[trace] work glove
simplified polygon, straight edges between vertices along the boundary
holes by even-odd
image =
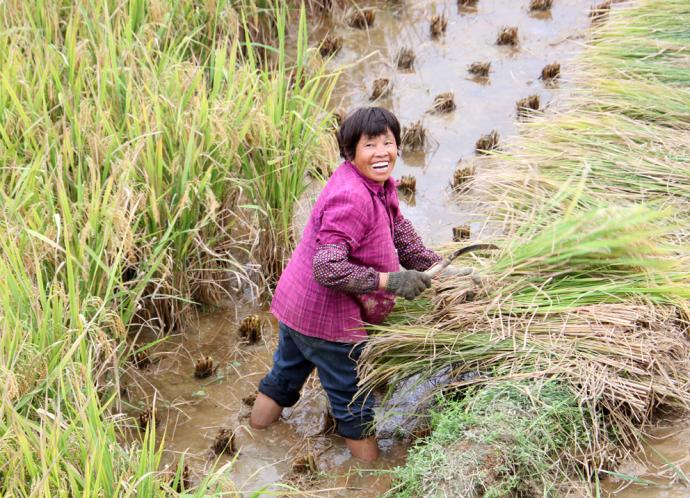
[[[413,299],[425,290],[431,286],[431,278],[424,273],[414,270],[402,270],[404,271],[389,273],[386,290],[409,300]]]
[[[477,286],[483,286],[483,282],[481,276],[477,271],[477,270],[471,267],[459,267],[449,266],[444,268],[439,275],[443,278],[444,277],[455,277],[470,276],[473,283]]]

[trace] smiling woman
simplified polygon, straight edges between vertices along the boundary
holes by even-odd
[[[375,107],[371,108],[360,108],[353,112],[343,124],[339,132],[339,140],[342,156],[351,162],[363,176],[382,185],[391,176],[396,162],[398,149],[401,143],[400,134],[400,125],[396,117],[385,109]]]
[[[371,432],[373,417],[373,397],[356,397],[358,382],[356,363],[366,338],[365,324],[382,322],[393,308],[396,295],[412,300],[431,285],[431,277],[422,273],[440,260],[440,256],[425,247],[411,224],[400,213],[395,182],[391,177],[400,143],[400,124],[393,114],[381,108],[359,108],[344,120],[338,134],[341,154],[345,160],[330,178],[315,204],[301,240],[282,274],[270,309],[280,322],[280,335],[272,369],[261,382],[250,420],[251,426],[256,429],[265,428],[280,417],[283,407],[293,406],[299,400],[301,387],[315,367],[329,399],[339,434],[344,437],[353,456],[368,461],[376,460],[378,453],[377,443]],[[409,269],[400,271],[401,265]]]

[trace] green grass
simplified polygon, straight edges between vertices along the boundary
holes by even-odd
[[[136,421],[118,416],[119,376],[128,348],[127,337],[143,325],[165,332],[180,327],[200,303],[214,305],[224,298],[223,282],[232,276],[248,280],[243,264],[252,260],[251,245],[262,236],[257,227],[271,227],[270,246],[288,249],[287,219],[302,188],[306,170],[335,155],[325,106],[334,82],[307,44],[303,12],[295,48],[286,43],[287,11],[284,3],[161,1],[40,0],[36,2],[11,1],[0,4],[0,212],[0,466],[0,494],[10,496],[168,496],[172,476],[159,473],[163,443],[153,430],[133,440],[125,438],[123,429]],[[222,476],[210,474],[194,493],[213,494],[223,488]],[[281,268],[284,251],[274,251],[262,258],[267,277]],[[300,83],[288,85],[293,73]]]
[[[584,470],[579,466],[578,457],[588,454],[593,443],[592,435],[598,423],[594,414],[585,406],[581,405],[576,395],[560,384],[553,382],[542,384],[527,382],[515,382],[469,390],[461,400],[442,399],[432,413],[432,433],[424,441],[411,449],[406,465],[393,470],[396,484],[388,494],[400,497],[482,496],[487,497],[518,496],[561,496],[573,474]]]

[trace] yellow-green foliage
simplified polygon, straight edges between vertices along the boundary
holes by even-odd
[[[11,0],[0,4],[0,351],[0,494],[10,496],[104,496],[165,494],[169,480],[156,478],[160,452],[151,433],[139,444],[124,445],[110,411],[117,394],[117,371],[128,326],[134,318],[168,329],[175,325],[190,300],[203,295],[208,272],[233,271],[241,275],[243,266],[232,256],[244,247],[235,239],[255,235],[241,220],[240,201],[257,205],[261,226],[275,228],[273,242],[290,240],[285,226],[308,169],[333,156],[325,106],[334,82],[307,50],[303,16],[295,55],[287,56],[284,5],[261,10],[249,2],[232,1],[94,0]],[[257,39],[278,45],[258,60],[250,43]],[[275,253],[273,266],[279,269],[282,253]]]

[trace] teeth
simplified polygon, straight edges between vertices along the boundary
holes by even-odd
[[[388,164],[387,162],[377,162],[379,163],[375,163],[371,166],[374,168],[385,168],[389,165]]]

